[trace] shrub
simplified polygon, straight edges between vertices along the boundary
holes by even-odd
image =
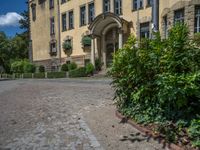
[[[34,78],[45,78],[45,73],[34,73]]]
[[[24,63],[21,59],[20,61],[16,61],[11,64],[11,71],[14,73],[23,73],[24,72],[23,63]]]
[[[77,64],[74,62],[70,63],[68,66],[68,70],[75,70],[77,68]]]
[[[189,134],[190,137],[192,141],[192,145],[196,147],[200,147],[200,118],[198,118],[193,120],[192,120],[191,124],[188,130]]]
[[[134,46],[136,41],[134,37],[130,37],[124,47],[116,52],[111,69],[109,73],[113,79],[112,85],[115,89],[115,102],[120,112],[140,123],[148,124],[153,122],[159,124],[164,123],[165,130],[162,130],[168,140],[176,142],[178,135],[175,130],[170,130],[171,126],[166,125],[170,121],[172,125],[181,120],[187,120],[187,128],[194,116],[200,114],[199,110],[200,108],[200,60],[200,48],[196,47],[189,39],[189,35],[188,28],[184,25],[178,24],[169,31],[169,38],[166,40],[161,40],[159,33],[155,34],[155,39],[148,41],[148,43],[138,48]],[[169,133],[164,131],[170,131],[170,135]]]
[[[28,62],[24,62],[23,66],[23,70],[25,70],[22,72],[27,73],[34,73],[36,69],[35,65]]]
[[[103,63],[102,64],[101,59],[96,59],[95,62],[95,67],[96,71],[101,71]]]
[[[83,47],[90,46],[91,46],[91,37],[89,36],[85,36],[83,37],[81,42],[82,42]]]
[[[87,76],[86,72],[86,68],[85,67],[81,67],[79,68],[74,70],[70,70],[69,73],[69,77],[73,78],[74,77],[86,77]]]
[[[86,66],[86,74],[91,75],[93,75],[95,69],[93,64],[92,63],[88,63]]]
[[[47,74],[47,78],[66,78],[66,72],[48,72]]]
[[[16,61],[11,64],[11,71],[14,73],[34,73],[35,71],[35,65],[31,63],[27,60],[18,60],[20,61]]]
[[[23,76],[23,78],[32,78],[32,73],[24,73]]]
[[[199,47],[200,45],[200,33],[196,33],[194,36],[194,41]]]
[[[45,72],[45,67],[42,65],[40,65],[38,71],[39,69],[40,74],[41,73]]]
[[[61,67],[61,71],[66,72],[68,71],[68,64],[63,64]]]

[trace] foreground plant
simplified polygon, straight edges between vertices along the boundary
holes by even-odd
[[[160,132],[164,134],[166,139],[171,142],[178,142],[183,137],[182,143],[184,144],[188,143],[186,130],[188,127],[193,125],[191,120],[195,119],[200,113],[198,110],[200,109],[200,48],[196,46],[193,41],[190,40],[187,25],[178,24],[169,31],[169,38],[166,40],[161,40],[159,33],[155,33],[155,39],[151,40],[143,40],[139,47],[140,48],[135,47],[136,43],[135,37],[131,36],[123,48],[119,50],[114,56],[114,60],[109,74],[114,79],[112,84],[115,89],[115,102],[120,112],[127,116],[132,118],[139,123],[145,124],[154,123]],[[200,131],[194,129],[193,134]],[[184,133],[180,135],[177,130]],[[200,142],[198,138],[195,143]],[[180,124],[180,122],[184,122],[184,125]],[[195,146],[200,146],[197,144],[192,144]],[[176,131],[171,129],[175,127]],[[192,142],[195,138],[191,138]]]

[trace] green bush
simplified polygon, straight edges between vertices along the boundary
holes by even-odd
[[[45,78],[45,73],[34,73],[34,78]]]
[[[75,62],[71,62],[73,63],[68,64],[68,70],[73,70],[77,69],[77,64]]]
[[[23,70],[25,70],[22,72],[27,73],[34,73],[36,69],[35,65],[28,62],[24,62],[23,66]]]
[[[24,67],[23,69],[24,65],[24,61],[20,60],[21,61],[16,61],[11,64],[11,71],[14,73],[23,73],[24,71]]]
[[[68,64],[63,64],[61,67],[61,71],[66,72],[68,71]]]
[[[158,124],[171,122],[174,124],[181,120],[185,120],[189,126],[194,116],[200,114],[200,70],[200,48],[196,47],[190,39],[188,29],[185,25],[178,24],[169,31],[169,38],[166,40],[161,40],[159,33],[155,34],[155,39],[147,41],[147,44],[144,44],[138,48],[134,46],[136,43],[135,37],[130,37],[129,39],[122,49],[118,50],[114,56],[113,64],[109,73],[113,79],[113,85],[115,89],[115,102],[120,112],[140,123],[148,124],[149,123],[158,123]],[[164,125],[165,129],[164,131],[170,131],[170,134],[165,134],[167,139],[176,142],[176,136],[178,136],[175,131],[169,130],[171,126]]]
[[[86,72],[86,68],[85,67],[81,67],[79,68],[74,70],[70,70],[69,73],[69,77],[73,78],[76,77],[86,77],[87,76]]]
[[[21,60],[17,61],[14,61],[11,65],[11,71],[14,73],[34,73],[35,71],[35,65],[31,63],[27,60]]]
[[[66,78],[66,72],[48,72],[47,74],[47,78]]]
[[[19,73],[14,73],[14,78],[21,78],[21,74]]]
[[[23,78],[32,78],[32,73],[24,73],[23,76]]]
[[[194,36],[194,41],[199,47],[200,45],[200,33],[196,33]]]
[[[45,67],[42,65],[40,65],[38,69],[39,72],[41,73],[45,72]]]
[[[102,64],[101,59],[96,59],[95,62],[95,67],[96,71],[101,71],[103,63]]]
[[[86,66],[86,74],[91,75],[93,75],[95,69],[93,64],[92,63],[88,63]]]
[[[196,147],[200,147],[200,118],[198,118],[193,120],[192,120],[191,124],[188,130],[189,134],[190,137],[192,141],[192,145]]]

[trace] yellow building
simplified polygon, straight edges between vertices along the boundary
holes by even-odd
[[[112,62],[112,55],[117,49],[122,47],[130,34],[134,34],[139,39],[143,37],[147,37],[151,38],[153,30],[159,30],[163,38],[167,38],[168,30],[176,22],[183,22],[189,25],[191,36],[196,32],[200,32],[200,0],[29,0],[31,41],[32,57],[34,64],[43,65],[50,70],[56,70],[62,63],[76,62],[79,66],[83,66],[89,62],[94,64],[96,59],[101,59],[105,68]]]

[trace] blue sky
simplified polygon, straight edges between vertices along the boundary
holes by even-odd
[[[10,37],[15,35],[16,33],[20,33],[23,31],[19,28],[18,21],[20,18],[21,17],[20,14],[22,12],[25,10],[27,10],[26,0],[0,0],[0,31],[4,31],[6,34],[6,35]]]

